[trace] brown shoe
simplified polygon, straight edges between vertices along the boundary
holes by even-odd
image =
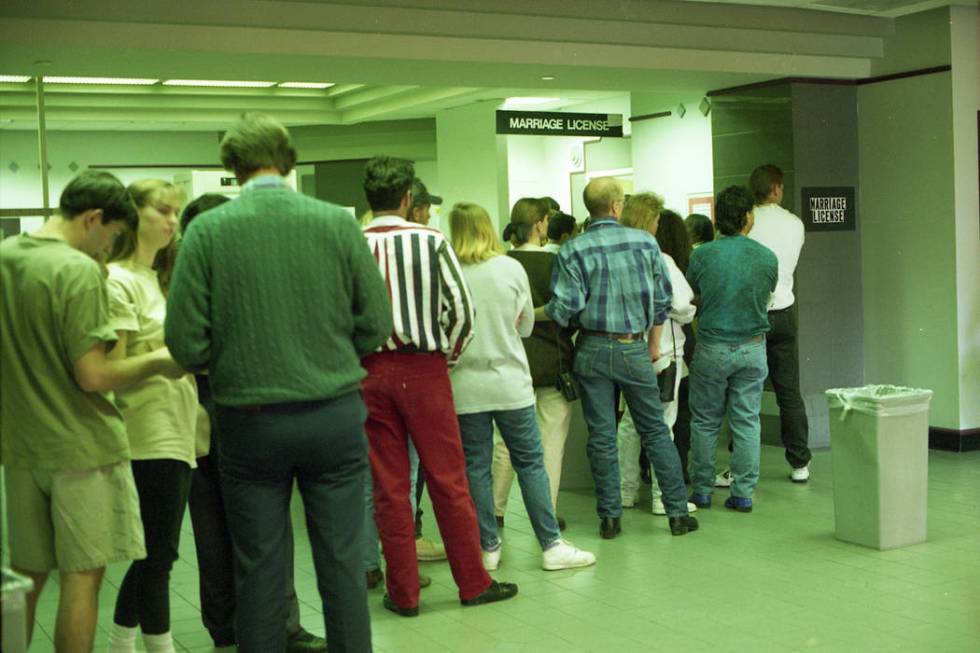
[[[366,584],[368,590],[372,590],[378,587],[384,580],[384,573],[379,569],[375,569],[366,572]]]
[[[432,583],[431,577],[423,575],[419,575],[419,580],[420,588],[425,588],[429,587]]]

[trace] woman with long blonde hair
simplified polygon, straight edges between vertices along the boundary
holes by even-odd
[[[453,394],[467,466],[467,474],[479,524],[484,566],[488,571],[498,569],[501,557],[501,544],[495,519],[491,467],[493,455],[493,428],[496,424],[509,451],[512,465],[516,472],[529,518],[543,552],[543,569],[554,570],[587,566],[595,563],[594,554],[580,550],[561,538],[552,502],[540,435],[535,418],[535,396],[527,357],[521,340],[531,335],[534,325],[534,310],[527,273],[517,260],[505,256],[488,213],[479,205],[459,202],[450,213],[451,242],[462,265],[463,276],[470,289],[476,312],[475,336],[461,356],[451,375]]]
[[[120,585],[109,642],[109,653],[134,652],[137,633],[141,630],[147,653],[171,653],[174,649],[170,629],[169,574],[178,556],[179,535],[195,463],[195,428],[197,413],[197,390],[192,374],[176,379],[155,376],[115,394],[126,423],[148,557],[132,563]],[[122,234],[114,244],[108,263],[111,323],[119,338],[109,358],[122,359],[165,347],[163,326],[166,313],[166,293],[176,254],[180,197],[176,188],[166,181],[149,179],[132,183],[128,189],[138,210],[138,229]]]

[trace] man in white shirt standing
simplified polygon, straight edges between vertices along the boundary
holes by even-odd
[[[787,460],[792,468],[790,478],[795,484],[808,482],[811,453],[808,447],[808,423],[799,385],[799,366],[797,314],[793,289],[795,271],[805,237],[804,226],[799,217],[780,206],[783,196],[783,173],[776,165],[766,164],[755,169],[751,174],[750,185],[756,205],[754,210],[755,224],[748,236],[772,250],[778,259],[778,280],[768,308],[768,317],[771,328],[766,337],[769,377],[774,389],[780,413],[781,436]]]

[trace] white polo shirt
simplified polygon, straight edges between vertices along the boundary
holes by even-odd
[[[770,299],[769,311],[785,309],[793,305],[795,298],[793,292],[793,277],[804,241],[805,233],[803,223],[797,216],[776,204],[765,204],[754,208],[754,225],[748,236],[773,251],[778,259],[778,279],[776,288]]]

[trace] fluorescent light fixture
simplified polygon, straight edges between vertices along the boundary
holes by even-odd
[[[113,85],[152,85],[157,83],[160,79],[138,78],[93,77],[63,76],[44,76],[42,80],[46,83],[65,84]]]
[[[325,89],[334,86],[334,83],[318,82],[280,82],[277,87],[284,88],[307,89]]]
[[[0,83],[21,83],[26,82],[31,80],[31,76],[17,75],[0,75]]]
[[[170,79],[162,82],[164,86],[210,87],[231,87],[254,88],[268,88],[273,86],[277,83],[266,81],[242,81],[220,80],[201,80],[179,79]]]
[[[556,77],[551,75],[543,75],[545,76],[541,76],[541,80],[544,81],[553,81],[557,78]]]
[[[559,98],[551,97],[510,97],[505,100],[505,106],[510,106],[514,107],[519,106],[531,106],[545,104],[559,101]]]

